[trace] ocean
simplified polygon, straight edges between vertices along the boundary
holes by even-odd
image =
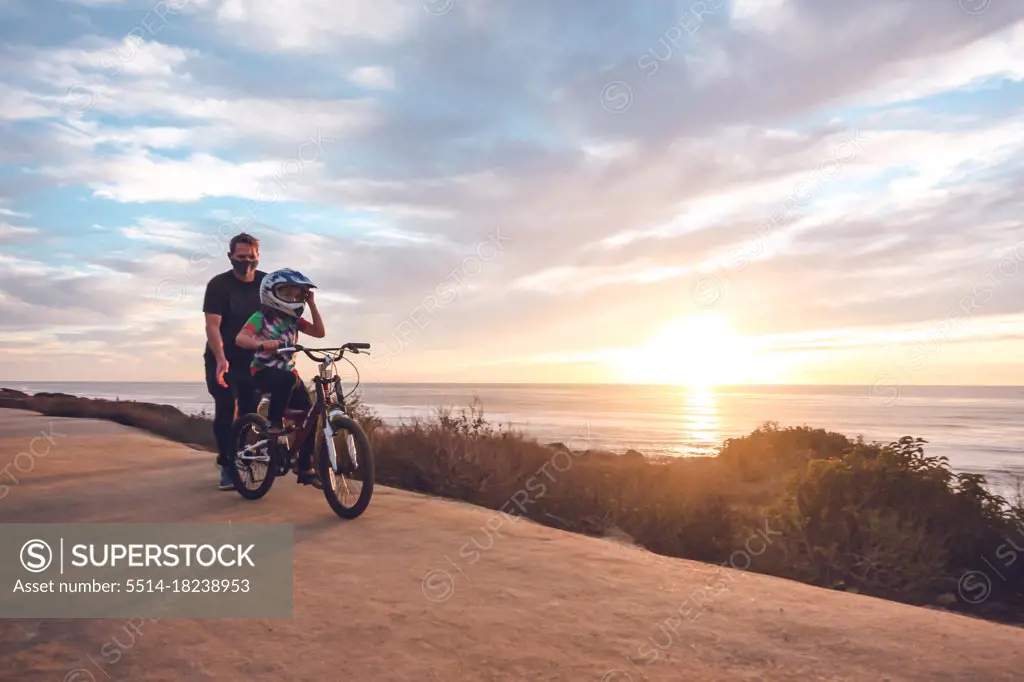
[[[365,402],[390,423],[432,414],[438,407],[462,408],[479,399],[488,420],[518,428],[544,442],[564,442],[575,448],[596,448],[622,452],[632,448],[645,454],[685,456],[713,454],[724,439],[745,435],[768,420],[784,426],[810,425],[873,441],[888,442],[907,435],[927,439],[926,454],[946,456],[955,471],[986,474],[995,492],[1013,494],[1015,476],[1024,477],[1024,387],[906,386],[899,396],[872,396],[866,386],[782,386],[734,387],[699,390],[668,386],[520,384],[365,384],[359,388]],[[202,383],[92,382],[0,382],[1,386],[32,393],[41,391],[62,392],[83,396],[170,404],[187,413],[212,412],[212,401]]]

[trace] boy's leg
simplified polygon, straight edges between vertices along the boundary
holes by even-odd
[[[306,410],[312,405],[306,385],[299,376],[291,372],[287,372],[290,376],[292,384],[292,390],[288,404],[289,409],[300,410]]]
[[[281,426],[284,411],[290,399],[294,380],[294,374],[290,372],[276,368],[262,368],[253,376],[256,387],[261,391],[270,393],[270,403],[267,417],[273,426]]]
[[[311,407],[312,403],[304,383],[299,376],[293,374],[293,388],[289,405],[290,409],[307,411]],[[297,462],[297,467],[300,472],[309,472],[312,468],[311,457],[315,441],[315,434],[311,434],[304,442],[301,446]]]
[[[257,413],[260,399],[260,393],[247,369],[244,375],[240,376],[233,380],[237,396],[237,413],[239,417],[246,414]]]
[[[274,426],[281,425],[285,407],[289,406],[295,409],[308,409],[310,402],[303,383],[293,372],[275,368],[263,368],[255,374],[256,384],[260,389],[272,393],[269,409],[269,419]],[[313,438],[307,438],[301,449],[296,465],[299,472],[298,483],[310,484],[321,487],[315,473],[310,473]]]
[[[312,485],[317,488],[322,488],[322,484],[312,466],[312,455],[315,444],[315,434],[309,434],[302,444],[296,464],[298,472],[298,482],[303,484]],[[308,411],[312,403],[304,383],[298,375],[293,374],[291,396],[289,404],[290,409]]]

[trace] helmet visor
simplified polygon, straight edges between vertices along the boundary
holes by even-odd
[[[276,297],[283,301],[290,303],[300,303],[308,300],[309,291],[309,287],[302,285],[287,283],[278,285],[274,289],[274,293]]]

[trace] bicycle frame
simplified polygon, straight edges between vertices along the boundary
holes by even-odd
[[[353,344],[352,347],[341,347],[338,354],[327,353],[318,361],[318,374],[313,379],[315,394],[315,400],[307,411],[286,410],[285,415],[301,416],[302,422],[296,429],[297,438],[285,453],[289,460],[297,454],[308,438],[314,435],[313,430],[318,421],[322,419],[324,437],[332,468],[338,472],[338,457],[334,441],[334,432],[330,418],[336,414],[347,415],[341,380],[334,368],[336,361],[343,358],[346,349],[358,353],[357,348],[368,344]],[[292,352],[301,350],[314,361],[318,360],[311,352],[321,352],[338,349],[307,349],[300,346],[281,348],[278,352]],[[352,465],[358,467],[357,454],[350,444],[348,453]],[[333,389],[334,401],[328,398],[328,389]]]

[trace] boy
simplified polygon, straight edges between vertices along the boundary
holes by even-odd
[[[262,310],[253,314],[236,337],[236,343],[239,347],[255,351],[251,365],[252,380],[260,391],[270,394],[269,418],[271,429],[268,435],[273,439],[284,432],[282,421],[285,408],[307,410],[311,404],[305,385],[299,376],[291,352],[286,357],[277,354],[278,349],[293,346],[297,341],[299,331],[317,339],[325,337],[325,326],[315,303],[312,289],[317,287],[300,272],[290,269],[282,269],[266,275],[262,280],[260,291]],[[310,438],[302,445],[297,462],[298,482],[320,488],[322,484],[312,466],[311,458],[314,439]],[[313,322],[301,318],[307,302]]]

